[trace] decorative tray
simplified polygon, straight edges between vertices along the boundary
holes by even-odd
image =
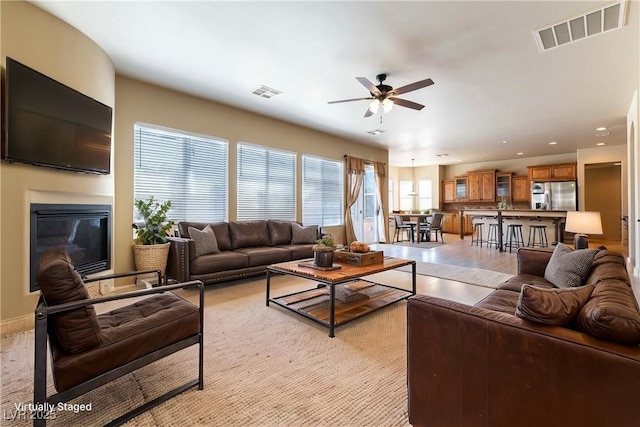
[[[307,261],[298,263],[299,268],[300,267],[306,267],[314,269],[323,271],[327,271],[341,269],[341,265],[334,264],[330,267],[326,267],[318,266],[312,261]]]

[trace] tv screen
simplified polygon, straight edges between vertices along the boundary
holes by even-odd
[[[101,103],[42,74],[8,57],[6,57],[6,86],[5,89],[6,135],[2,149],[2,158],[6,160],[83,172],[102,174],[110,174],[110,161],[112,118],[112,108]]]

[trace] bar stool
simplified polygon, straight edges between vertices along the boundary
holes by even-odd
[[[548,247],[548,243],[546,231],[547,225],[538,224],[529,226],[528,247],[536,247],[536,246],[545,248]],[[536,235],[538,238],[538,243],[536,243]]]
[[[487,241],[482,239],[483,235],[483,228],[484,222],[474,222],[473,225],[473,230],[471,242],[472,247],[474,244],[481,247],[485,242]]]
[[[522,230],[522,224],[518,224],[512,223],[513,224],[508,224],[507,229],[507,242],[505,245],[505,249],[508,245],[509,249],[510,254],[513,247],[517,248],[524,247],[523,235]]]
[[[498,224],[496,223],[490,223],[489,226],[488,234],[486,242],[488,249],[492,245],[494,245],[497,250],[498,248],[498,243],[499,245],[498,236]]]

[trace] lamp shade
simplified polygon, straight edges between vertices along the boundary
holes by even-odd
[[[565,230],[571,232],[583,234],[603,234],[600,212],[590,211],[567,211]]]

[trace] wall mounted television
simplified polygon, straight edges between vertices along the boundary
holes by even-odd
[[[5,131],[1,155],[3,160],[11,162],[19,162],[80,172],[100,174],[110,174],[111,135],[112,127],[112,108],[44,75],[37,71],[7,56],[5,75],[5,115],[4,119]]]

